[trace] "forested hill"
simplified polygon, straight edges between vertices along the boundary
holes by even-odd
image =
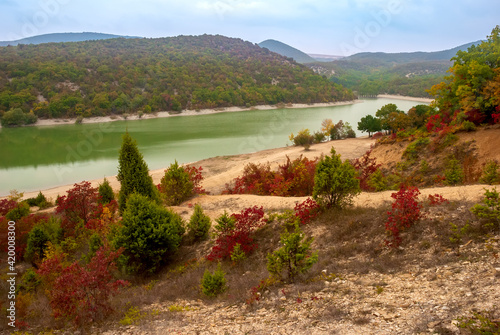
[[[71,117],[81,115],[85,117],[100,115],[168,110],[196,109],[232,106],[250,106],[262,104],[327,102],[353,99],[352,93],[313,72],[308,68],[282,56],[243,40],[218,36],[204,35],[200,36],[185,36],[157,39],[114,39],[68,43],[52,43],[36,45],[21,45],[14,47],[0,47],[0,114],[19,107],[25,112],[32,110],[38,117],[47,118]]]
[[[136,37],[124,36],[108,34],[98,33],[84,32],[82,33],[56,33],[39,35],[25,38],[13,41],[0,41],[0,46],[15,46],[21,44],[35,44],[48,43],[55,42],[53,43],[66,42],[76,42],[94,40],[99,40],[115,38],[138,38]]]

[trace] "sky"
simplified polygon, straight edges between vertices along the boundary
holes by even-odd
[[[258,43],[268,39],[275,39],[308,53],[345,56],[359,52],[395,52],[436,51],[448,49],[467,43],[486,38],[500,21],[500,1],[496,0],[180,0],[84,0],[0,0],[0,41],[10,41],[41,34],[69,32],[94,32],[155,38],[182,35],[218,34]]]

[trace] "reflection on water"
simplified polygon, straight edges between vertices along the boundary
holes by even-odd
[[[76,182],[116,175],[118,152],[121,142],[121,136],[127,129],[137,143],[150,169],[158,169],[167,166],[176,159],[180,163],[191,162],[214,156],[238,154],[285,146],[289,143],[288,136],[304,128],[309,128],[312,132],[320,129],[322,120],[329,117],[335,122],[342,120],[350,123],[355,131],[360,118],[368,114],[375,114],[376,110],[388,103],[394,103],[405,112],[419,102],[387,99],[369,99],[352,105],[318,108],[265,110],[153,119],[130,121],[120,121],[98,124],[64,125],[38,127],[8,128],[0,128],[0,196],[8,194],[9,190],[33,191]]]

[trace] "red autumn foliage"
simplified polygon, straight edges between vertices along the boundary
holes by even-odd
[[[449,201],[439,194],[433,194],[435,195],[429,194],[428,197],[429,203],[431,206],[440,205],[445,203],[449,203]]]
[[[15,228],[16,233],[15,238],[15,246],[16,260],[22,260],[27,246],[28,234],[36,224],[42,221],[48,222],[50,216],[47,214],[31,214],[22,218],[18,221],[16,221]],[[7,240],[8,232],[7,219],[1,217],[0,222],[0,251],[4,251],[7,252],[8,244],[8,238]]]
[[[376,164],[376,158],[370,156],[372,152],[372,149],[370,149],[360,158],[354,160],[353,163],[354,168],[358,171],[358,177],[357,177],[360,181],[360,186],[362,190],[367,191],[373,191],[373,189],[368,185],[368,181],[372,174],[377,171],[381,164]]]
[[[66,235],[69,236],[74,235],[76,227],[81,223],[86,226],[89,222],[91,220],[96,218],[96,212],[99,206],[98,201],[98,189],[91,187],[90,182],[84,181],[79,184],[74,184],[73,188],[67,191],[67,195],[63,196],[58,199],[58,205],[55,212],[62,215],[62,227]]]
[[[218,236],[210,253],[207,257],[207,260],[213,261],[219,259],[229,258],[236,244],[240,244],[241,250],[243,250],[247,255],[257,248],[257,246],[252,237],[253,232],[266,223],[263,219],[264,213],[263,208],[255,206],[246,209],[238,214],[232,214],[231,216],[236,220],[234,228],[223,232]]]
[[[193,183],[193,192],[196,194],[202,194],[206,193],[206,191],[201,185],[201,183],[203,179],[202,173],[203,169],[201,166],[197,168],[193,166],[188,166],[183,168],[189,174],[190,178],[190,179]]]
[[[0,217],[3,216],[4,216],[11,210],[17,207],[17,205],[18,205],[16,201],[7,199],[1,199],[0,202]]]
[[[242,176],[235,178],[233,188],[226,183],[226,190],[222,193],[229,194],[249,194],[264,195],[287,196],[304,196],[311,195],[314,185],[314,176],[317,160],[310,160],[302,156],[292,161],[288,156],[286,163],[278,167],[277,171],[272,171],[269,164],[258,164],[251,163],[245,166],[244,171]]]
[[[44,283],[49,286],[48,292],[51,307],[55,318],[65,318],[72,321],[77,325],[95,321],[102,319],[112,311],[108,298],[117,293],[119,288],[128,285],[126,281],[114,279],[112,272],[116,269],[115,261],[122,251],[111,251],[109,247],[102,246],[88,264],[83,266],[75,262],[65,268],[62,264],[62,256],[56,256],[43,262],[37,273],[41,276]]]
[[[294,208],[294,213],[295,217],[299,218],[302,224],[306,224],[316,217],[319,213],[321,208],[317,202],[310,198],[307,198],[304,202],[296,204]]]
[[[103,204],[99,202],[93,214],[91,219],[87,222],[86,227],[88,229],[99,232],[106,232],[110,225],[115,222],[118,211],[119,206],[117,200],[112,200],[107,204],[103,205]]]
[[[422,205],[418,200],[418,196],[421,192],[417,188],[407,186],[402,184],[398,192],[392,193],[391,197],[396,200],[392,205],[392,209],[388,213],[388,219],[385,224],[386,231],[390,237],[390,240],[386,240],[386,245],[395,248],[399,247],[402,240],[400,234],[403,230],[410,228],[416,222],[423,217],[422,209]]]
[[[485,121],[486,117],[487,116],[478,109],[473,109],[471,110],[470,110],[465,113],[467,117],[467,121],[473,122],[476,126],[478,126],[482,124]]]

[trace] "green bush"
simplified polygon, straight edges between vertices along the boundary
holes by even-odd
[[[462,130],[467,131],[475,131],[477,129],[475,124],[472,122],[466,120],[466,121],[463,122],[461,126]]]
[[[335,207],[342,208],[352,203],[352,199],[361,192],[359,179],[356,177],[357,173],[355,169],[348,160],[341,161],[340,155],[337,155],[333,147],[331,150],[331,156],[325,156],[317,163],[314,180],[313,199],[322,205],[328,207]]]
[[[222,293],[226,290],[226,281],[225,274],[222,270],[219,264],[217,269],[215,270],[213,274],[207,269],[205,272],[201,281],[201,287],[203,294],[210,297],[214,297]]]
[[[483,204],[476,204],[471,208],[471,212],[480,218],[487,220],[487,226],[491,227],[495,229],[500,229],[500,199],[499,194],[495,187],[492,191],[485,189]]]
[[[9,221],[17,221],[23,217],[29,215],[30,211],[30,206],[25,201],[19,203],[16,207],[9,211],[6,215],[6,219]]]
[[[52,205],[50,202],[49,203],[43,193],[39,192],[36,198],[30,198],[26,199],[26,203],[27,202],[29,206],[36,206],[40,208],[41,209],[45,209],[51,207]]]
[[[44,253],[50,240],[50,238],[46,231],[40,226],[35,226],[28,234],[27,246],[25,254],[25,259],[29,261],[33,264],[40,264],[44,257]]]
[[[293,142],[295,146],[303,146],[307,151],[313,143],[314,143],[315,139],[313,135],[311,135],[309,129],[303,129],[299,131],[299,132],[295,137],[292,132],[289,138]]]
[[[499,313],[495,313],[495,309],[489,311],[472,311],[472,317],[467,317],[463,316],[456,319],[459,322],[455,325],[459,328],[469,330],[471,334],[498,335],[500,334],[500,323],[495,320]]]
[[[388,189],[388,181],[387,179],[379,169],[377,169],[370,177],[368,181],[368,186],[377,192],[379,192],[384,191]]]
[[[193,187],[194,189],[194,184],[190,177],[189,173],[175,161],[175,163],[172,163],[169,167],[165,172],[165,174],[161,180],[160,187],[161,192],[165,200],[167,205],[173,206],[178,205],[189,198],[194,194]]]
[[[122,144],[119,155],[119,166],[117,178],[121,185],[118,202],[119,204],[120,213],[123,213],[129,196],[134,193],[141,194],[149,198],[158,203],[160,203],[160,196],[157,188],[153,183],[152,179],[149,173],[148,167],[141,153],[139,152],[136,141],[134,141],[127,131],[123,136]]]
[[[282,247],[274,252],[267,255],[267,268],[271,275],[279,279],[282,279],[283,271],[287,273],[288,282],[293,282],[295,277],[299,274],[305,272],[311,268],[313,264],[318,261],[318,253],[311,253],[311,243],[313,242],[313,238],[306,239],[299,227],[295,224],[295,231],[291,233],[287,231],[280,236],[281,243]]]
[[[423,149],[430,143],[430,139],[427,137],[423,137],[425,138],[420,138],[416,140],[409,144],[403,153],[403,156],[409,159],[416,159],[418,156],[419,152]]]
[[[445,177],[445,183],[448,185],[457,185],[462,183],[464,178],[464,173],[462,167],[460,163],[457,159],[450,159],[447,164],[447,168],[444,173]]]
[[[99,184],[98,190],[99,196],[99,202],[103,204],[107,204],[113,200],[115,199],[114,191],[113,190],[109,182],[105,177],[104,180],[102,184]]]
[[[500,181],[499,165],[497,161],[493,160],[487,163],[484,168],[483,173],[480,179],[480,182],[491,185],[496,184],[498,184]]]
[[[314,143],[320,143],[324,141],[326,137],[324,133],[320,131],[315,131],[313,135],[314,139]]]
[[[208,233],[211,226],[211,221],[209,217],[203,213],[202,207],[197,203],[194,208],[194,211],[192,215],[188,224],[188,235],[192,237],[195,240],[202,240],[208,238]]]
[[[222,215],[215,219],[216,224],[214,227],[217,236],[226,234],[233,230],[235,227],[236,219],[225,211]]]
[[[37,117],[33,112],[28,113],[24,113],[21,108],[15,108],[4,113],[4,114],[1,120],[2,126],[9,127],[20,126],[29,124],[33,124],[37,122]]]
[[[123,213],[122,225],[118,229],[112,239],[115,248],[124,247],[123,257],[120,262],[126,267],[127,272],[155,272],[164,260],[178,249],[185,230],[180,216],[165,208],[159,205],[147,197],[139,194],[132,194],[127,202],[126,209]]]

